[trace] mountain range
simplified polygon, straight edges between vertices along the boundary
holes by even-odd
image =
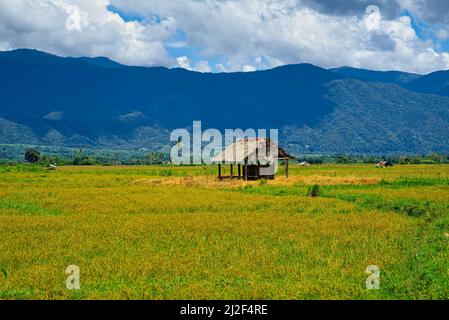
[[[422,75],[393,71],[383,72],[343,67],[329,70],[308,64],[289,65],[267,70],[243,73],[200,73],[177,68],[169,69],[162,67],[136,67],[126,66],[102,57],[94,58],[60,57],[35,50],[20,49],[0,53],[0,144],[26,144],[77,147],[166,150],[170,144],[169,138],[171,130],[178,128],[189,128],[194,120],[202,120],[203,129],[216,128],[222,130],[226,128],[279,128],[281,145],[294,154],[310,153],[317,154],[343,153],[362,154],[412,154],[434,152],[449,152],[449,70]]]

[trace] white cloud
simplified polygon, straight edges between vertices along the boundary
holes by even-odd
[[[208,61],[205,60],[201,60],[200,62],[199,60],[195,66],[195,70],[199,72],[207,73],[212,71]]]
[[[317,0],[171,0],[32,0],[0,0],[0,49],[30,47],[62,55],[107,56],[124,64],[178,66],[191,70],[211,72],[210,61],[214,61],[214,71],[249,71],[268,68],[284,64],[307,62],[324,67],[333,67],[345,65],[381,70],[394,69],[424,73],[449,67],[447,53],[437,51],[438,44],[419,39],[408,16],[393,16],[400,6],[414,11],[424,7],[438,8],[425,3],[436,3],[436,0],[419,1],[399,0],[395,2],[380,0],[373,1],[380,6],[380,11],[362,9],[365,2],[357,0],[332,5],[325,1]],[[108,10],[109,3],[122,11],[143,17],[143,21],[125,21],[121,16]],[[168,51],[182,49],[182,58],[170,57]],[[446,38],[446,34],[441,30],[439,38]],[[177,38],[181,32],[182,39]]]
[[[448,39],[449,39],[449,32],[448,28],[441,28],[437,30],[436,35],[439,40],[443,40],[444,41]]]
[[[243,72],[252,72],[257,70],[254,66],[248,65],[244,65],[242,69]]]
[[[148,24],[133,22],[126,22],[118,15],[107,10],[110,1],[104,0],[13,0],[0,0],[0,42],[3,47],[12,48],[27,47],[42,50],[61,55],[107,56],[124,64],[139,65],[166,65],[171,63],[163,43],[176,30],[176,22],[172,19],[163,19],[159,24]]]
[[[218,64],[216,64],[215,67],[218,72],[228,72],[228,71],[224,65],[220,63]]]
[[[178,67],[182,68],[187,70],[200,72],[205,73],[211,72],[212,70],[210,66],[208,61],[204,60],[201,60],[196,63],[194,68],[191,65],[189,59],[187,56],[181,56],[176,59]]]
[[[187,43],[183,41],[175,41],[171,42],[167,42],[165,45],[167,46],[165,47],[172,48],[185,48],[187,45]]]
[[[186,34],[188,46],[199,49],[204,57],[224,57],[216,67],[217,71],[240,71],[252,66],[257,69],[268,68],[283,64],[307,62],[326,67],[346,65],[381,70],[397,69],[407,71],[424,73],[449,67],[444,53],[435,52],[436,44],[418,39],[408,16],[402,16],[388,20],[383,17],[382,10],[367,13],[363,11],[358,15],[333,15],[321,13],[305,5],[301,1],[289,0],[272,1],[268,0],[225,1],[201,0],[183,0],[173,1],[157,0],[149,1],[139,0],[130,2],[123,0],[113,0],[114,4],[123,9],[150,15],[155,14],[161,17],[171,17],[176,20],[178,29]]]
[[[449,24],[449,1],[445,0],[399,0],[400,3],[403,9],[409,10],[415,16],[428,24]]]
[[[191,66],[190,65],[189,60],[187,56],[181,56],[176,59],[179,67],[188,70],[192,70]]]

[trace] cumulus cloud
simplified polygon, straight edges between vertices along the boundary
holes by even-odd
[[[189,46],[199,48],[204,57],[224,57],[216,67],[217,70],[237,71],[268,68],[283,64],[306,62],[328,67],[345,65],[383,70],[396,69],[424,73],[439,69],[448,68],[446,53],[437,53],[434,43],[418,39],[409,16],[397,16],[397,12],[407,4],[405,2],[380,0],[376,1],[331,1],[305,0],[301,1],[287,0],[248,0],[244,1],[226,0],[222,1],[202,0],[185,0],[171,1],[155,0],[151,2],[140,0],[130,2],[123,0],[113,0],[114,5],[127,11],[176,19],[178,28],[186,34]],[[377,6],[366,7],[370,3],[379,4],[380,11]]]
[[[333,1],[325,0],[303,0],[302,3],[309,7],[314,9],[322,13],[334,15],[360,15],[369,5],[374,6],[382,8],[382,11],[385,17],[389,18],[393,18],[397,16],[403,6],[401,3],[401,0],[331,0]]]
[[[449,1],[445,0],[401,0],[402,7],[410,10],[415,15],[422,20],[430,23],[445,24],[449,24]]]
[[[201,60],[196,63],[194,67],[191,66],[189,59],[187,56],[181,56],[176,59],[178,68],[179,67],[187,70],[200,72],[205,73],[211,72],[212,70],[210,66],[208,61],[204,60]]]
[[[205,60],[200,60],[202,61],[198,61],[195,67],[195,70],[199,72],[207,73],[212,71],[211,66],[210,68],[209,62]]]
[[[442,27],[438,29],[435,34],[438,39],[444,41],[449,39],[449,27]]]
[[[187,70],[191,70],[191,68],[189,60],[187,56],[181,56],[176,59],[179,67]]]
[[[167,18],[156,24],[132,22],[126,22],[117,14],[110,12],[107,8],[109,1],[105,0],[13,0],[0,0],[0,48],[7,49],[26,47],[38,49],[62,55],[68,55],[107,56],[122,63],[134,65],[150,65],[169,64],[170,60],[163,43],[177,29],[174,19]]]
[[[242,69],[243,72],[253,72],[257,70],[254,66],[248,65],[244,65]]]
[[[444,15],[447,1],[437,0],[260,0],[132,0],[0,0],[0,50],[21,47],[30,47],[64,55],[106,56],[125,64],[178,66],[186,69],[207,72],[251,71],[286,64],[306,62],[325,67],[335,67],[344,65],[381,70],[395,69],[422,73],[449,68],[449,53],[438,51],[438,43],[418,37],[409,16],[401,13],[408,10],[421,19],[441,24],[435,32],[435,39],[447,39],[449,34]],[[117,9],[111,12],[108,5],[112,5]],[[126,19],[127,15],[139,19]]]

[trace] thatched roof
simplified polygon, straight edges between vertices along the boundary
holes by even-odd
[[[264,138],[259,138],[251,139],[245,138],[247,139],[241,139],[230,145],[222,152],[213,159],[213,162],[218,163],[244,163],[246,159],[250,161],[256,159],[266,159],[270,161],[273,159],[285,160],[283,159],[292,159],[294,158],[268,139]],[[266,158],[262,158],[264,153],[266,154]]]

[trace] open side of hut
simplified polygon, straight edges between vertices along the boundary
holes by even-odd
[[[288,161],[294,158],[274,143],[269,139],[266,138],[246,139],[241,139],[232,144],[214,158],[213,162],[218,164],[218,176],[220,180],[227,179],[260,180],[258,179],[274,179],[277,168],[278,160],[284,160],[286,164],[286,177],[288,177]],[[229,176],[222,175],[222,165],[230,165]]]

